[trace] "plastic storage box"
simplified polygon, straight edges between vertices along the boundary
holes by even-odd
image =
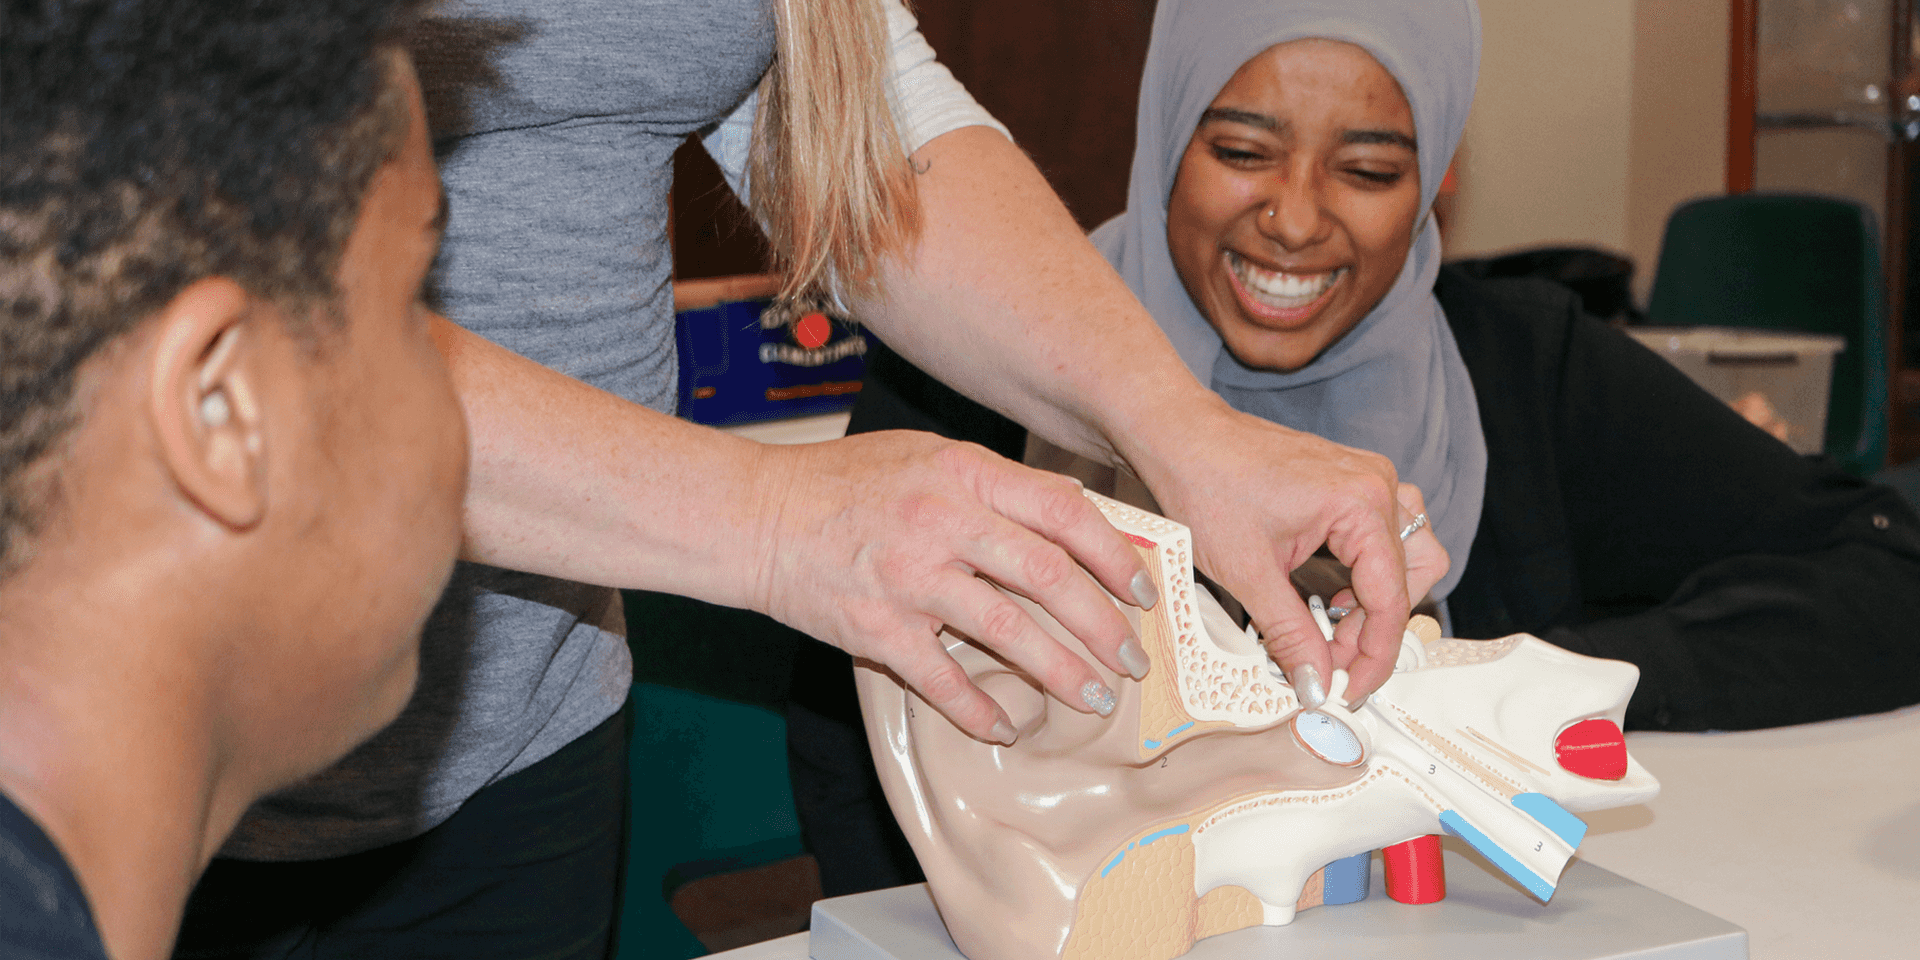
[[[1775,433],[1800,454],[1816,454],[1823,451],[1834,356],[1846,347],[1843,336],[1719,327],[1628,327],[1627,333],[1674,364],[1702,388]]]
[[[770,303],[779,279],[768,274],[675,283],[676,334],[679,362],[678,416],[702,424],[724,426],[836,412],[851,407],[861,386],[868,340],[851,323],[823,311]]]

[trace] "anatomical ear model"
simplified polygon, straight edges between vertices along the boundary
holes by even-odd
[[[1477,643],[1407,633],[1394,677],[1357,708],[1344,700],[1345,671],[1336,671],[1325,707],[1305,712],[1259,642],[1240,630],[1193,577],[1189,532],[1172,521],[1088,494],[1140,550],[1161,588],[1162,602],[1145,614],[1125,604],[1153,664],[1144,682],[1112,674],[1087,656],[1119,698],[1109,718],[1079,713],[1044,695],[1033,680],[960,635],[945,634],[949,652],[1005,708],[1021,736],[1010,748],[972,740],[889,674],[862,664],[857,678],[870,739],[887,796],[928,877],[932,895],[955,943],[971,960],[1026,960],[1037,957],[1164,960],[1187,952],[1194,940],[1258,924],[1287,924],[1301,907],[1347,901],[1370,851],[1443,832],[1455,833],[1535,896],[1547,899],[1586,828],[1570,811],[1641,803],[1657,793],[1657,781],[1627,755],[1618,726],[1638,674],[1630,664],[1578,656],[1525,635]],[[1076,654],[1086,651],[1038,607],[1014,598]],[[1420,859],[1418,846],[1395,849]]]

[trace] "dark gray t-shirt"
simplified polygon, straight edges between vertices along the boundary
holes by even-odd
[[[505,87],[485,92],[473,109],[471,130],[442,162],[452,217],[436,273],[444,309],[454,321],[526,357],[656,410],[672,413],[677,379],[667,224],[673,153],[689,134],[721,121],[750,94],[770,62],[775,26],[766,0],[471,0],[448,11],[522,20],[528,31],[498,60]],[[463,562],[425,631],[419,689],[400,719],[329,772],[257,804],[222,853],[243,859],[296,860],[344,855],[413,837],[447,818],[474,792],[551,754],[616,713],[631,684],[631,665],[623,637],[598,627],[618,612],[614,591]]]

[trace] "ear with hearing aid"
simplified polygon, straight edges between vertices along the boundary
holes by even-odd
[[[199,419],[205,427],[214,428],[225,426],[231,418],[231,406],[224,391],[215,390],[202,397],[199,408]]]
[[[1523,634],[1487,642],[1444,638],[1433,619],[1418,616],[1404,636],[1394,675],[1362,704],[1347,702],[1345,671],[1335,671],[1319,706],[1306,710],[1275,664],[1193,577],[1191,537],[1183,525],[1095,494],[1086,494],[1141,552],[1164,600],[1150,611],[1115,602],[1134,623],[1153,666],[1143,681],[1113,674],[1088,656],[1116,697],[1107,716],[1081,713],[1044,695],[1037,682],[960,635],[943,637],[968,674],[1005,707],[1020,735],[1011,747],[973,740],[882,669],[856,668],[863,713],[886,795],[927,876],[930,890],[955,944],[972,960],[1059,957],[1080,960],[1171,960],[1199,939],[1259,924],[1286,925],[1301,910],[1364,898],[1372,850],[1385,849],[1388,895],[1406,902],[1429,902],[1445,894],[1436,834],[1454,834],[1538,899],[1548,900],[1586,829],[1574,812],[1643,803],[1658,792],[1658,782],[1628,754],[1620,725],[1639,672],[1630,664],[1581,656]],[[1060,641],[1085,657],[1085,650],[1039,607],[1013,597]]]

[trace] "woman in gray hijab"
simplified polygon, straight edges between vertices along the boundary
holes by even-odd
[[[1633,661],[1643,672],[1627,716],[1629,726],[1678,730],[1759,728],[1883,710],[1920,701],[1920,648],[1907,641],[1920,617],[1920,522],[1897,494],[1795,454],[1625,336],[1581,312],[1570,292],[1538,281],[1484,281],[1440,265],[1439,233],[1428,212],[1465,126],[1477,73],[1480,23],[1472,0],[1161,0],[1142,87],[1128,211],[1096,230],[1093,239],[1160,323],[1191,369],[1238,409],[1388,456],[1426,495],[1427,515],[1456,564],[1433,594],[1446,603],[1453,635],[1478,638],[1528,631],[1579,653]]]
[[[1465,126],[1478,68],[1479,16],[1471,0],[1305,0],[1161,0],[1143,79],[1127,211],[1094,231],[1093,240],[1158,321],[1196,376],[1244,411],[1393,459],[1402,480],[1421,488],[1433,529],[1456,564],[1433,592],[1443,598],[1458,583],[1481,510],[1486,453],[1469,380],[1432,290],[1440,259],[1439,234],[1427,212]],[[1416,165],[1398,186],[1404,199],[1391,214],[1400,242],[1385,250],[1341,241],[1363,227],[1347,217],[1314,216],[1307,245],[1281,237],[1294,213],[1266,182],[1289,175],[1277,166],[1283,145],[1297,158],[1300,119],[1250,111],[1211,110],[1230,83],[1269,51],[1301,39],[1337,40],[1369,55],[1410,108]],[[1314,264],[1316,276],[1291,275],[1276,286],[1297,285],[1314,295],[1311,318],[1276,317],[1270,308],[1241,322],[1204,315],[1188,290],[1201,278],[1182,279],[1169,244],[1169,197],[1183,168],[1224,167],[1240,163],[1238,221],[1221,227],[1220,252],[1238,267]],[[1275,336],[1328,318],[1352,327],[1299,369],[1282,371],[1250,365],[1223,348],[1218,322]],[[1235,138],[1238,155],[1225,159],[1189,150],[1190,140],[1212,132]],[[1337,144],[1329,163],[1354,162],[1354,152],[1407,151],[1405,144]],[[1281,192],[1318,208],[1343,184],[1316,171],[1318,197]],[[1391,285],[1370,308],[1354,299],[1366,291],[1369,271]],[[1238,312],[1229,293],[1216,304],[1229,314],[1260,312],[1258,300]],[[1303,90],[1302,100],[1316,108],[1325,101]],[[1381,220],[1378,203],[1362,215]],[[1312,286],[1332,274],[1330,289]],[[1288,129],[1261,127],[1270,120]]]

